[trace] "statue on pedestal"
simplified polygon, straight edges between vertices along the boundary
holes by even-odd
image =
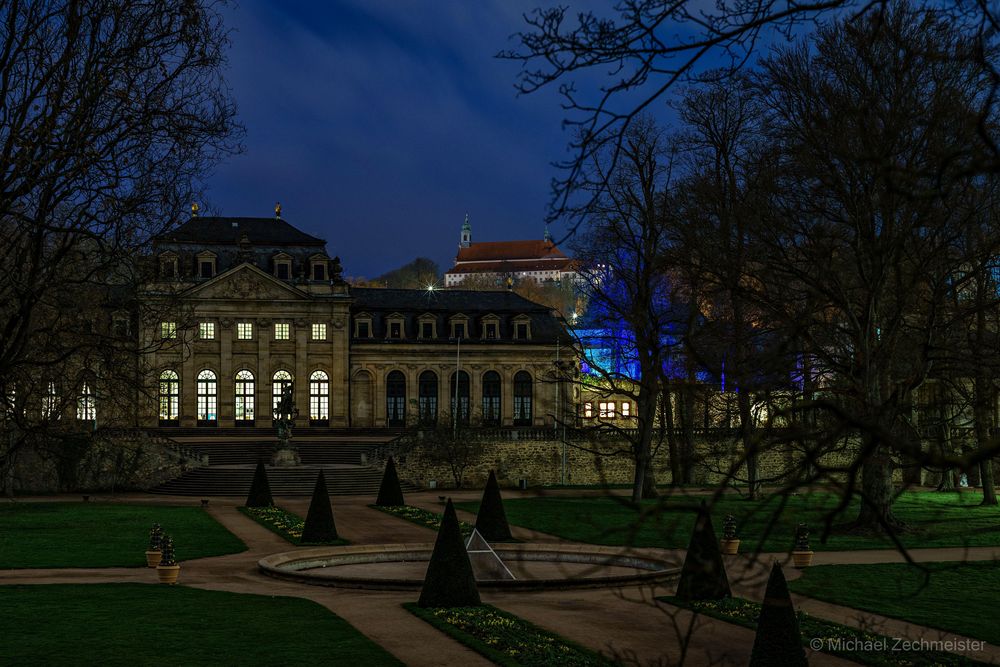
[[[294,402],[292,384],[286,384],[282,389],[281,396],[274,410],[274,422],[277,432],[278,441],[276,449],[271,461],[273,466],[293,466],[301,463],[298,453],[291,443],[292,435],[292,427],[299,411]]]

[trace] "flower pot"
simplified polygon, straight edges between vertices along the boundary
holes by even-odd
[[[162,556],[162,552],[158,550],[147,550],[145,552],[147,563],[148,568],[154,568],[158,566],[161,560]]]
[[[156,567],[160,583],[169,584],[176,584],[180,570],[180,565],[159,565]]]
[[[792,551],[793,561],[794,568],[804,568],[810,566],[811,564],[814,552],[811,550],[806,551]]]
[[[739,547],[741,540],[737,538],[731,539],[722,538],[720,541],[720,550],[723,555],[737,555],[739,551]]]

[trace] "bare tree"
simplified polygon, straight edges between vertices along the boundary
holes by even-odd
[[[52,425],[50,417],[72,409],[64,405],[50,411],[37,409],[57,381],[60,400],[75,401],[83,373],[107,378],[135,406],[137,396],[129,391],[138,360],[135,342],[125,343],[135,329],[135,304],[129,293],[141,268],[136,260],[150,236],[172,224],[186,208],[207,169],[223,155],[235,149],[240,132],[222,75],[226,35],[215,3],[191,1],[180,3],[48,0],[29,2],[14,0],[0,7],[0,267],[0,393],[9,402],[8,418],[20,435]]]

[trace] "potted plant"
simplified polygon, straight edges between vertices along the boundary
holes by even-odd
[[[809,530],[806,524],[801,523],[797,526],[795,538],[795,545],[792,554],[794,567],[799,568],[803,568],[810,565],[813,557],[813,552],[810,547],[809,540]]]
[[[161,551],[161,543],[163,536],[162,529],[158,523],[154,523],[149,534],[149,546],[145,553],[148,567],[153,568],[157,567],[161,561],[162,552]]]
[[[180,566],[175,562],[174,547],[172,540],[169,536],[164,535],[162,539],[161,546],[162,557],[160,562],[157,566],[157,570],[160,583],[171,584],[175,584],[179,576]]]
[[[720,549],[723,555],[737,555],[741,539],[737,537],[736,520],[732,514],[728,514],[724,519],[723,530],[723,536],[720,540]]]

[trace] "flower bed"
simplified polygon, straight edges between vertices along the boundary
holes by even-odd
[[[302,542],[301,537],[304,525],[304,519],[277,506],[265,507],[244,507],[240,506],[239,511],[296,546],[315,545],[339,545],[348,544],[347,540],[341,539],[325,542]]]
[[[903,664],[915,667],[930,666],[954,667],[985,664],[966,657],[943,651],[920,649],[905,650],[899,646],[897,640],[886,636],[861,630],[809,615],[801,611],[797,612],[803,645],[862,664],[880,667],[889,667]],[[664,596],[656,599],[675,606],[689,609],[713,618],[732,622],[755,630],[762,604],[739,598],[732,598],[716,601],[704,601],[688,602],[672,596]]]
[[[370,507],[401,518],[421,526],[439,530],[443,515],[420,508],[406,505],[398,506],[384,506],[370,505]],[[463,521],[459,521],[461,531],[463,536],[467,536],[471,534],[474,527],[473,525]]]
[[[405,603],[404,608],[497,664],[509,667],[546,667],[553,665],[576,667],[604,667],[616,664],[599,654],[536,626],[518,617],[491,606],[424,609],[413,603]]]

